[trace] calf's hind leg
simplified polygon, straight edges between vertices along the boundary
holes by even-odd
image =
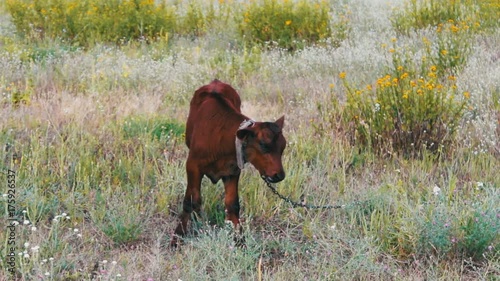
[[[199,171],[198,167],[190,163],[189,158],[186,165],[187,176],[188,180],[187,187],[185,195],[183,202],[183,208],[182,212],[179,217],[179,223],[175,230],[174,234],[170,243],[171,246],[175,247],[179,242],[179,238],[185,235],[187,231],[187,225],[193,211],[199,214],[201,207],[202,202],[201,197],[201,191],[200,193],[202,175]]]

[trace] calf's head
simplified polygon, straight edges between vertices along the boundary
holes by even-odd
[[[282,155],[286,145],[286,141],[282,133],[282,129],[284,125],[284,116],[283,116],[274,122],[257,122],[247,128],[239,129],[236,134],[238,139],[241,141],[243,153],[246,160],[252,164],[266,181],[274,183],[282,181],[285,177],[285,174],[282,163]]]

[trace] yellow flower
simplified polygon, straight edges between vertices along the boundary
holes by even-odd
[[[454,25],[453,24],[450,28],[453,33],[457,33],[460,29],[458,26]]]
[[[392,85],[397,85],[398,83],[398,78],[393,78],[392,83],[394,84]]]
[[[333,89],[334,88],[334,84],[332,83],[330,84],[329,85],[330,89]]]
[[[452,75],[451,74],[448,78],[448,80],[453,81],[457,80],[456,79],[456,77]]]
[[[434,72],[429,72],[428,75],[429,77],[434,78],[436,77],[436,73]]]
[[[444,57],[445,56],[448,54],[448,51],[444,49],[442,51],[441,49],[441,53]]]
[[[408,77],[409,75],[409,74],[405,72],[405,74],[404,72],[401,76],[401,79],[404,79]]]
[[[403,70],[403,66],[398,66],[397,69],[398,71],[402,71]]]
[[[377,84],[379,87],[383,87],[383,80],[384,79],[380,78],[378,79],[377,80]]]
[[[366,86],[366,88],[368,91],[372,90],[372,84],[371,86],[370,84]]]
[[[430,68],[430,71],[435,72],[437,69],[438,68],[434,65],[433,64]]]
[[[416,87],[417,85],[417,84],[413,79],[411,82],[410,80],[410,84],[412,87]]]
[[[345,72],[341,72],[339,75],[339,76],[341,79],[345,79],[346,75],[346,73]]]
[[[394,36],[392,39],[391,37],[391,42],[396,42],[397,40]]]
[[[289,26],[292,22],[291,20],[287,20],[285,23],[285,25]]]
[[[463,93],[464,97],[467,99],[471,98],[470,97],[470,93],[466,91],[466,92]]]
[[[390,48],[389,51],[390,53],[394,53],[395,51],[395,49],[394,48]]]
[[[404,95],[402,96],[404,99],[408,99],[408,94],[404,93],[406,94],[402,94]]]

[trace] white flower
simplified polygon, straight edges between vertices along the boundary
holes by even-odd
[[[24,220],[23,223],[25,225],[27,225],[31,222],[28,220]]]
[[[25,242],[24,245],[25,249],[26,248],[31,244],[29,242]]]
[[[102,262],[103,264],[107,264],[108,261],[107,260],[103,260]]]
[[[438,195],[439,195],[441,190],[436,184],[433,189],[433,194],[437,196]]]
[[[50,276],[50,273],[49,272],[45,272],[44,276],[45,275],[46,276]]]
[[[32,226],[31,229],[32,231],[36,231],[37,229],[37,227],[36,226]]]

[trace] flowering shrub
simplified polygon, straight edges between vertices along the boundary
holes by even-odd
[[[500,17],[500,2],[496,0],[484,0],[479,2],[478,21],[482,29],[489,29],[494,30],[500,27],[500,21],[498,20]]]
[[[7,8],[12,17],[12,21],[21,35],[31,40],[36,40],[46,38],[56,38],[85,46],[97,42],[114,42],[118,43],[132,39],[154,39],[168,34],[175,27],[175,19],[173,10],[164,4],[157,5],[153,0],[136,1],[132,0],[113,0],[109,1],[97,0],[86,0],[82,1],[70,0],[55,0],[51,1],[45,0],[32,1],[22,0],[7,0]]]
[[[431,63],[437,66],[438,75],[444,78],[449,76],[447,75],[456,75],[465,65],[471,51],[471,44],[472,36],[469,25],[465,22],[457,22],[450,20],[446,23],[438,25],[436,30],[437,34],[437,40],[436,44],[432,44],[426,39],[424,39],[426,54],[431,61]]]
[[[259,1],[253,1],[244,8],[242,22],[239,27],[240,32],[247,41],[258,44],[262,44],[270,42],[277,44],[277,46],[288,49],[295,49],[304,47],[307,43],[315,43],[331,36],[330,19],[329,13],[331,8],[326,1],[311,1],[301,0],[296,2],[287,0],[263,0]]]
[[[387,74],[377,79],[374,85],[369,85],[361,89],[353,88],[348,84],[345,73],[341,73],[341,77],[348,92],[347,97],[346,114],[347,120],[355,125],[352,132],[356,141],[363,146],[371,148],[377,152],[385,154],[386,153],[400,152],[407,156],[419,156],[423,150],[440,151],[453,140],[455,130],[461,118],[470,94],[466,91],[461,97],[455,84],[456,77],[451,74],[445,78],[447,64],[439,65],[432,64],[437,58],[424,58],[420,66],[411,59],[413,55],[410,51],[402,52],[393,48],[388,50],[392,56],[392,65],[387,68]],[[443,56],[443,51],[437,57]]]
[[[492,29],[499,27],[500,4],[496,1],[492,0],[477,1],[471,0],[411,0],[406,3],[403,9],[396,11],[392,17],[392,23],[398,32],[406,34],[413,29],[421,29],[430,26],[437,26],[445,23],[449,21],[462,22],[468,22],[475,30]]]
[[[465,14],[463,8],[462,1],[458,0],[425,0],[421,1],[411,0],[406,3],[404,9],[396,11],[392,18],[393,26],[400,32],[407,33],[412,29],[416,28],[418,29],[430,26],[436,26],[441,23],[447,22],[449,20],[457,20],[462,19]]]

